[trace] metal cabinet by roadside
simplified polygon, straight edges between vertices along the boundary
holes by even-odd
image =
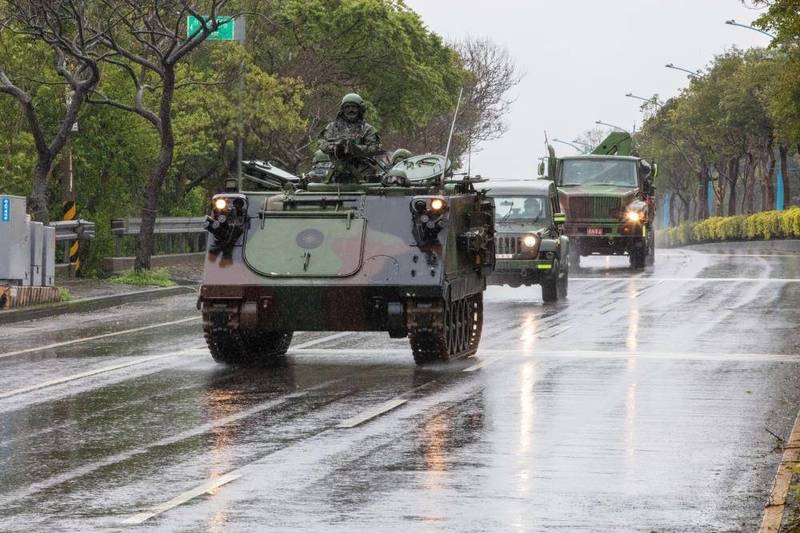
[[[32,280],[31,271],[31,250],[29,224],[29,220],[26,214],[26,199],[23,197],[7,195],[0,195],[0,282],[12,285],[31,285]]]

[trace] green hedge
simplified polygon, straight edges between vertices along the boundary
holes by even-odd
[[[685,223],[678,226],[657,231],[657,245],[664,247],[670,247],[709,242],[748,240],[764,240],[794,238],[800,238],[800,207],[793,207],[783,211],[766,211],[750,215],[743,215],[724,217],[712,217],[699,222]]]

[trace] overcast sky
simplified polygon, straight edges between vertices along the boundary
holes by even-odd
[[[730,18],[749,24],[760,13],[743,6],[739,0],[406,0],[406,4],[420,14],[430,29],[450,40],[470,35],[487,37],[507,48],[525,77],[512,95],[516,100],[507,121],[511,128],[502,139],[485,144],[472,160],[473,173],[500,178],[524,177],[535,171],[538,157],[544,154],[543,131],[547,131],[549,137],[570,140],[595,126],[594,121],[600,120],[629,129],[642,118],[637,101],[623,96],[629,92],[648,98],[657,92],[663,100],[676,94],[687,84],[686,74],[663,67],[667,62],[694,70],[706,66],[715,55],[733,46],[743,48],[769,45],[769,38],[757,32],[724,24]],[[559,154],[575,153],[570,147],[556,145]]]

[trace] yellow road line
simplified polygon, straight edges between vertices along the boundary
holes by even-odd
[[[788,440],[785,446],[783,456],[774,480],[770,497],[765,509],[759,533],[778,533],[780,529],[788,493],[793,473],[792,468],[800,463],[800,414],[799,412]]]

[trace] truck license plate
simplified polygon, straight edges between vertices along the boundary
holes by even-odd
[[[513,258],[513,254],[497,254],[495,255],[496,259],[511,259]]]
[[[604,234],[602,228],[594,228],[591,227],[587,228],[587,235],[592,236],[601,236]]]

